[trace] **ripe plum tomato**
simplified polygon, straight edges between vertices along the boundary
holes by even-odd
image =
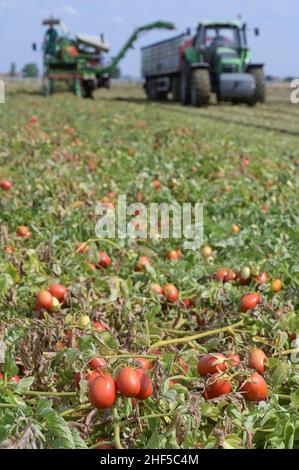
[[[228,369],[227,368],[227,358],[221,353],[210,353],[200,358],[199,362],[198,363],[197,368],[199,375],[204,377],[205,376],[212,375],[218,372],[223,372]]]
[[[264,363],[267,358],[266,354],[260,349],[254,349],[249,352],[248,359],[248,365],[251,369],[255,369],[259,374],[263,373],[265,367]]]
[[[263,377],[259,374],[256,371],[252,376],[241,385],[240,391],[244,396],[246,400],[251,401],[261,401],[266,399],[268,391],[267,390],[267,385]]]
[[[240,301],[240,308],[241,312],[246,312],[253,309],[257,307],[257,306],[261,301],[261,296],[257,293],[251,293],[253,294],[248,294],[243,296]]]
[[[115,403],[116,397],[116,385],[114,380],[112,376],[108,375],[103,375],[105,376],[100,376],[96,378],[90,383],[89,388],[89,398],[91,403],[95,408],[99,409],[103,409],[111,407]]]
[[[55,297],[59,302],[63,302],[67,294],[67,288],[60,284],[51,284],[49,288],[49,291],[53,297]]]
[[[135,397],[139,394],[141,385],[140,383],[140,379],[135,369],[129,367],[121,369],[117,376],[116,383],[117,387],[121,394],[127,397]]]
[[[205,391],[203,395],[206,400],[213,399],[231,392],[231,385],[229,381],[225,379],[222,379],[219,374],[214,374],[211,378],[208,383]]]
[[[136,373],[139,378],[140,382],[140,391],[136,397],[136,398],[140,400],[144,400],[152,396],[153,392],[153,386],[151,380],[147,374],[144,370],[145,369],[138,369],[137,368]]]

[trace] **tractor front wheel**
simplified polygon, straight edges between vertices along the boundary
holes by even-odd
[[[192,71],[191,84],[192,84],[191,89],[191,102],[193,106],[203,106],[208,105],[210,100],[211,94],[211,86],[209,70],[205,69],[196,69]]]
[[[261,67],[258,67],[254,68],[250,68],[249,73],[253,76],[255,80],[256,86],[255,92],[253,96],[250,100],[248,104],[252,106],[256,105],[258,102],[263,103],[265,102],[266,96],[266,88],[264,71]]]

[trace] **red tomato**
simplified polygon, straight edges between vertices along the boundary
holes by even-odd
[[[0,380],[4,379],[3,378],[3,374],[1,372],[0,374]]]
[[[188,371],[189,369],[189,366],[185,360],[181,357],[179,360],[179,364],[187,374]]]
[[[220,268],[215,274],[215,279],[221,282],[224,282],[227,275],[228,275],[229,269],[222,267],[224,268]]]
[[[268,276],[266,272],[263,272],[261,273],[257,276],[256,277],[257,282],[259,286],[265,284],[268,280]]]
[[[172,284],[166,284],[163,288],[165,294],[169,302],[177,302],[179,298],[179,293],[176,287]]]
[[[105,376],[100,376],[96,378],[90,383],[89,388],[89,398],[91,403],[94,407],[98,409],[102,409],[111,407],[115,403],[116,397],[116,385],[114,380],[112,376],[108,375],[103,375]]]
[[[14,375],[10,380],[12,382],[18,383],[21,379],[20,378],[18,375]]]
[[[60,284],[53,284],[49,286],[49,291],[53,297],[55,297],[59,302],[63,302],[68,291],[67,292],[67,288]]]
[[[149,369],[151,364],[149,360],[145,358],[143,358],[139,357],[141,358],[136,358],[135,361],[136,362],[144,369]]]
[[[157,295],[164,295],[164,291],[162,287],[158,284],[151,284],[150,288],[153,293]]]
[[[155,178],[152,183],[155,190],[157,190],[157,191],[161,189],[162,186],[160,181],[159,180]]]
[[[96,330],[101,331],[107,331],[107,328],[100,322],[94,322],[94,324],[93,325]]]
[[[230,361],[231,366],[233,367],[237,367],[239,364],[240,366],[241,360],[239,355],[232,354],[230,354],[227,356]]]
[[[8,180],[3,180],[1,183],[1,188],[6,191],[10,190],[12,187],[12,183]]]
[[[237,274],[233,271],[229,269],[227,272],[227,274],[224,278],[223,282],[232,282],[236,280],[237,278]]]
[[[35,124],[39,121],[38,120],[37,116],[33,115],[30,119],[30,124]]]
[[[88,364],[90,368],[90,369],[95,370],[105,368],[107,365],[107,363],[105,359],[100,357],[96,357],[98,358],[94,358],[89,361]]]
[[[104,252],[100,252],[99,255],[99,266],[103,268],[106,268],[110,266],[111,262],[111,260],[109,256]]]
[[[227,368],[227,358],[221,353],[210,353],[200,358],[199,363],[198,361],[197,369],[200,376],[203,376],[212,375],[218,372],[222,372],[226,370]]]
[[[189,308],[191,306],[191,302],[190,299],[185,299],[183,302],[184,306],[187,308]]]
[[[261,401],[267,399],[267,385],[265,381],[261,375],[256,372],[252,376],[241,385],[240,391],[248,401]]]
[[[178,259],[179,258],[178,254],[176,250],[171,250],[173,251],[169,251],[167,254],[167,258],[172,261],[174,261]]]
[[[207,385],[206,389],[203,395],[206,400],[213,399],[231,392],[231,385],[229,381],[221,378],[219,374],[214,374]]]
[[[14,249],[12,245],[7,245],[5,248],[5,253],[10,255],[14,253]]]
[[[57,341],[54,346],[54,347],[56,351],[60,351],[60,350],[64,349],[65,346],[61,341]]]
[[[127,367],[120,370],[117,377],[116,381],[118,389],[124,396],[129,397],[137,397],[140,391],[140,380],[137,374],[135,369]]]
[[[260,349],[254,349],[249,352],[248,359],[248,366],[252,369],[258,370],[256,371],[260,373],[260,374],[264,372],[264,362],[267,357],[264,352]]]
[[[271,290],[274,292],[279,292],[282,288],[282,283],[280,279],[274,279],[271,283]]]
[[[22,238],[30,238],[32,235],[28,228],[29,227],[23,226],[18,227],[18,228],[16,233],[17,237]]]
[[[257,293],[251,293],[253,294],[248,294],[243,296],[240,301],[240,308],[241,312],[246,312],[255,308],[261,301],[261,296]]]
[[[116,448],[112,445],[104,444],[102,444],[106,441],[101,439],[96,442],[99,444],[101,444],[95,448],[97,449],[114,449]]]
[[[150,265],[150,262],[148,258],[149,257],[143,256],[141,257],[140,257],[136,265],[135,266],[135,271],[139,272],[144,271],[144,268],[148,265]]]
[[[139,378],[140,382],[140,391],[136,397],[136,398],[140,400],[144,400],[152,396],[153,392],[153,386],[151,380],[145,372],[144,369],[138,369],[137,368],[136,373]]]
[[[49,310],[52,308],[53,304],[53,298],[50,292],[46,291],[47,290],[43,290],[41,291],[40,291],[37,297],[37,302],[40,306],[42,308]]]

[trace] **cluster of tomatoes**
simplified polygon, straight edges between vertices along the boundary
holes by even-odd
[[[135,404],[139,400],[145,400],[153,395],[153,385],[147,371],[150,367],[149,361],[144,358],[139,358],[135,361],[141,365],[138,368],[126,367],[119,370],[115,379],[111,374],[106,372],[107,368],[107,363],[104,358],[98,357],[90,360],[88,364],[90,372],[84,372],[84,376],[88,382],[89,386],[89,399],[91,404],[98,409],[103,409],[112,407],[116,400],[118,392],[125,397],[132,398]],[[75,373],[75,382],[78,388],[81,380],[81,373]]]
[[[238,391],[244,396],[246,400],[255,402],[267,399],[267,384],[261,374],[264,372],[265,362],[267,358],[264,352],[260,349],[254,349],[249,352],[247,366],[256,371],[252,374],[245,377],[240,368],[242,364],[239,355],[231,354],[225,356],[221,353],[211,353],[201,357],[198,363],[197,369],[200,376],[208,378],[205,391],[203,395],[206,400],[210,400],[229,393],[232,391],[232,381],[236,380],[238,384]]]
[[[265,272],[259,272],[259,268],[245,266],[242,271],[237,273],[230,269],[223,267],[218,270],[214,275],[215,279],[222,283],[233,282],[238,282],[241,286],[249,285],[254,281],[258,287],[265,285],[268,282],[269,278],[268,274]],[[258,306],[262,301],[261,295],[257,292],[252,292],[254,293],[247,294],[242,297],[240,301],[240,312],[246,312],[252,310]],[[271,283],[271,288],[272,292],[279,292],[282,288],[282,283],[280,279],[273,279]]]
[[[48,290],[44,289],[38,293],[37,298],[35,309],[36,311],[45,310],[52,312],[58,311],[60,307],[64,302],[68,293],[68,289],[64,286],[60,284],[51,284]]]
[[[96,271],[98,269],[104,269],[108,268],[111,264],[111,259],[109,255],[105,252],[100,252],[98,256],[98,261],[97,263],[93,263],[89,262],[87,263],[89,267],[92,271]],[[76,252],[82,254],[86,254],[89,252],[89,248],[88,244],[84,242],[81,242],[76,245]]]

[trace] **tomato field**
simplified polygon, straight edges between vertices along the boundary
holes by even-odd
[[[115,84],[111,91],[97,91],[94,100],[81,100],[63,92],[46,99],[40,96],[38,88],[19,89],[15,84],[8,89],[6,103],[0,106],[0,212],[1,228],[0,251],[0,448],[137,449],[274,449],[299,447],[299,354],[298,167],[299,107],[290,104],[288,87],[269,87],[267,103],[256,107],[221,105],[200,109],[164,102],[148,103],[140,85]],[[118,195],[127,195],[128,203],[141,202],[147,206],[154,202],[203,203],[204,244],[196,250],[185,250],[181,239],[102,239],[95,235],[97,202],[101,201],[109,207],[117,206]]]

